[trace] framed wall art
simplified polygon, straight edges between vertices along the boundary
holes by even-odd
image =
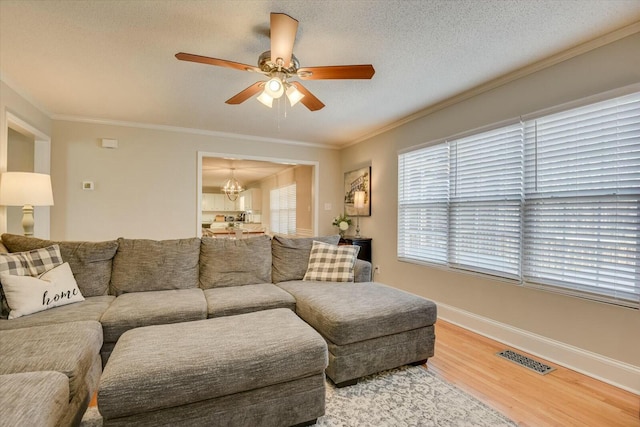
[[[367,166],[359,169],[344,173],[344,199],[345,213],[349,216],[371,216],[371,167]],[[364,206],[358,210],[354,206],[354,194],[358,191],[365,191]]]

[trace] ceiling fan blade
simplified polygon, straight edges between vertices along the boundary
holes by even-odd
[[[224,102],[228,104],[239,104],[245,101],[260,91],[264,86],[264,81],[259,81],[250,86]]]
[[[280,13],[271,13],[270,19],[271,57],[271,62],[276,63],[277,58],[283,58],[283,68],[289,68],[298,26],[298,21],[288,15]]]
[[[258,67],[226,60],[192,54],[181,52],[175,55],[176,58],[180,60],[194,62],[211,65],[218,66],[235,69],[243,71],[249,71],[262,72]]]
[[[296,81],[290,82],[305,96],[299,101],[304,105],[311,111],[316,111],[324,108],[325,104],[324,104],[300,83]]]
[[[298,70],[298,77],[304,80],[338,79],[371,79],[376,71],[370,63],[365,65],[351,65],[331,66],[309,67],[303,67]]]

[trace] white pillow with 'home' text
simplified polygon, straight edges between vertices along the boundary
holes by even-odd
[[[10,311],[8,319],[12,319],[56,307],[76,302],[85,301],[79,289],[69,265],[66,262],[42,274],[38,277],[12,275],[7,273],[0,273],[0,279]]]

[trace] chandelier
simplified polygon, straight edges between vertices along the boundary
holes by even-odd
[[[234,170],[236,169],[232,168],[231,171],[231,177],[227,180],[222,188],[223,191],[229,199],[231,201],[236,201],[239,196],[239,194],[243,189],[240,183],[235,177]]]

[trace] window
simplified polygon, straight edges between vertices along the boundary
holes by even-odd
[[[635,307],[640,301],[640,102],[640,92],[574,109],[533,119],[464,137],[440,142],[427,147],[399,154],[398,256],[401,260],[433,263],[515,279],[527,286],[540,287]]]
[[[510,277],[518,277],[520,266],[519,260],[521,225],[520,214],[522,199],[523,164],[522,133],[520,123],[456,140],[450,141],[450,184],[449,225],[450,229],[449,258],[450,265],[460,268],[470,269]]]
[[[270,226],[273,233],[292,235],[296,235],[296,183],[270,191]]]

